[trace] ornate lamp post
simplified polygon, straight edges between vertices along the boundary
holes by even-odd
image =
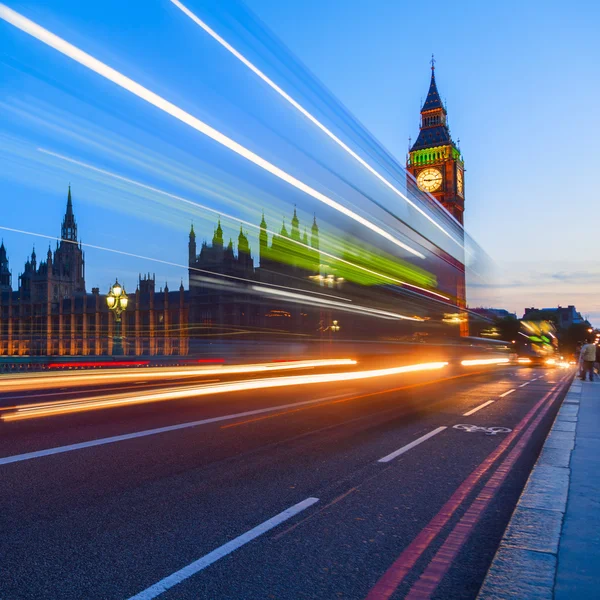
[[[128,303],[128,297],[123,286],[120,285],[116,279],[114,284],[112,285],[107,295],[106,300],[109,310],[113,312],[115,319],[115,332],[113,338],[113,355],[123,355],[123,351],[121,331],[121,313],[126,310]]]

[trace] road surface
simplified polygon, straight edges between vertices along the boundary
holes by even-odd
[[[0,506],[0,599],[119,600],[132,598],[260,600],[424,598],[475,598],[505,527],[555,413],[565,384],[572,374],[568,371],[499,366],[403,375],[367,380],[246,391],[12,422],[0,422],[0,464],[2,487]],[[0,405],[33,401],[34,395],[3,393]],[[91,393],[91,389],[47,391],[74,397]]]

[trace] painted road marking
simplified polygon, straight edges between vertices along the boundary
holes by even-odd
[[[499,396],[501,398],[505,397],[510,394],[516,391],[515,389],[512,389],[504,393]]]
[[[284,522],[318,502],[318,498],[310,497],[301,502],[294,505],[268,520],[221,546],[197,560],[132,597],[128,600],[149,600],[157,597],[163,593],[206,568],[220,559],[230,554],[241,547]]]
[[[401,455],[418,445],[430,438],[434,436],[447,428],[446,426],[442,426],[424,435],[410,443],[397,450],[378,460],[378,462],[384,463],[388,462]]]
[[[545,402],[561,389],[561,384],[555,386],[535,404],[510,434],[498,444],[496,448],[463,482],[456,490],[440,510],[403,551],[376,583],[367,596],[365,600],[388,600],[395,592],[422,556],[470,494],[481,479],[486,474],[519,434],[531,421],[538,410],[543,407]],[[566,376],[563,381],[567,380]]]
[[[462,415],[465,416],[469,416],[473,414],[494,402],[494,400],[490,400],[467,412]]]
[[[535,418],[529,425],[508,455],[492,474],[482,489],[466,510],[458,523],[454,527],[427,567],[405,597],[408,600],[420,600],[432,597],[444,577],[454,562],[488,507],[495,497],[517,461],[524,451],[528,443],[542,420],[558,397],[559,391],[553,391]],[[392,589],[390,595],[396,590]],[[563,378],[562,383],[567,379]]]
[[[499,433],[508,433],[512,431],[512,429],[505,427],[484,427],[468,424],[458,424],[453,426],[454,429],[462,430],[470,433],[479,432],[483,432],[487,435],[495,435]]]
[[[270,412],[292,407],[320,403],[339,398],[344,396],[344,393],[339,395],[259,409],[205,419],[125,434],[57,447],[10,456],[0,458],[0,466],[3,465],[72,451],[144,437],[170,432],[243,417],[258,414]]]
[[[526,382],[518,386],[520,388],[522,388],[530,384],[531,382],[529,381],[527,382]]]

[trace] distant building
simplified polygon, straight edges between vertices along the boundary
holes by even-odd
[[[12,287],[12,274],[9,267],[9,263],[5,246],[3,239],[0,246],[0,294],[4,291],[9,291]]]
[[[523,317],[524,320],[532,320],[547,319],[550,317],[554,317],[558,328],[567,329],[573,325],[584,324],[589,324],[576,309],[572,304],[566,307],[559,306],[555,308],[543,308],[539,309],[534,307],[526,308]]]
[[[19,276],[19,286],[18,295],[25,301],[35,304],[42,304],[48,302],[55,302],[62,298],[85,294],[85,258],[81,246],[77,241],[77,226],[73,211],[71,190],[69,185],[66,211],[61,228],[61,235],[54,252],[48,247],[45,261],[40,261],[39,266],[34,246],[31,256],[25,264],[24,270]]]
[[[259,256],[260,266],[255,266],[247,236],[241,227],[237,241],[237,254],[232,240],[225,246],[222,227],[219,220],[210,245],[204,240],[198,254],[197,249],[196,234],[192,225],[189,236],[189,260],[190,322],[193,328],[192,336],[221,335],[244,328],[245,335],[260,331],[264,333],[275,330],[282,330],[300,333],[309,330],[313,333],[318,330],[318,318],[314,311],[303,307],[298,303],[291,304],[274,299],[266,300],[247,288],[253,284],[270,284],[280,288],[313,289],[317,286],[329,285],[329,281],[320,281],[319,231],[316,219],[312,222],[310,238],[306,229],[301,235],[299,218],[295,209],[289,233],[284,222],[279,233],[271,235],[270,244],[267,225],[264,215],[260,224],[259,245]]]
[[[426,203],[436,205],[436,201],[446,209],[460,224],[464,223],[465,196],[464,183],[464,161],[458,144],[453,141],[449,128],[447,111],[438,91],[435,76],[435,62],[432,56],[430,88],[421,110],[420,132],[414,144],[410,145],[406,164],[408,192],[415,195]],[[464,265],[457,263],[456,268],[462,272],[457,283],[457,303],[460,308],[466,308],[466,285]],[[460,335],[469,336],[469,318],[461,318]]]
[[[427,194],[421,195],[419,190],[430,194],[453,216],[462,224],[464,209],[464,164],[460,149],[452,139],[448,124],[447,111],[439,95],[435,78],[435,66],[432,58],[430,87],[421,111],[420,131],[417,140],[410,146],[406,169],[416,180],[416,187],[412,177],[408,177],[408,189],[428,201]]]
[[[84,274],[85,262],[81,244],[77,242],[77,228],[69,186],[66,211],[61,228],[61,237],[54,252],[49,248],[45,260],[37,263],[35,248],[18,278],[19,288],[13,291],[11,272],[4,242],[0,246],[0,356],[96,356],[112,354],[114,323],[114,317],[108,309],[105,295],[100,294],[99,288],[93,288],[91,293],[86,292]],[[129,295],[129,306],[122,316],[123,349],[126,355],[187,355],[188,293],[180,286],[179,290],[170,292],[166,286],[156,293],[154,276],[140,276],[137,290]]]

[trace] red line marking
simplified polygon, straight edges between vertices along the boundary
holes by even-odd
[[[93,367],[105,367],[110,368],[114,367],[135,366],[145,366],[149,364],[149,361],[105,361],[103,362],[81,361],[79,362],[63,362],[49,363],[47,368],[70,368],[74,367],[78,368]]]
[[[418,560],[436,537],[473,489],[481,478],[527,425],[537,411],[560,386],[562,382],[555,386],[540,400],[533,407],[517,425],[510,434],[506,436],[501,444],[466,478],[440,510],[386,571],[367,595],[366,600],[386,600],[391,597]]]
[[[521,456],[537,427],[547,413],[559,394],[559,389],[547,402],[508,455],[492,475],[433,558],[418,580],[413,586],[406,597],[407,600],[422,600],[430,598],[435,591],[485,511],[495,496],[517,460]]]
[[[138,366],[150,366],[151,360],[125,361],[114,360],[108,361],[83,361],[59,362],[48,363],[46,367],[53,369],[68,368],[103,367],[108,368]],[[221,364],[225,362],[224,358],[205,359],[183,359],[176,361],[175,365],[184,364]],[[172,365],[168,363],[163,366],[168,367]]]

